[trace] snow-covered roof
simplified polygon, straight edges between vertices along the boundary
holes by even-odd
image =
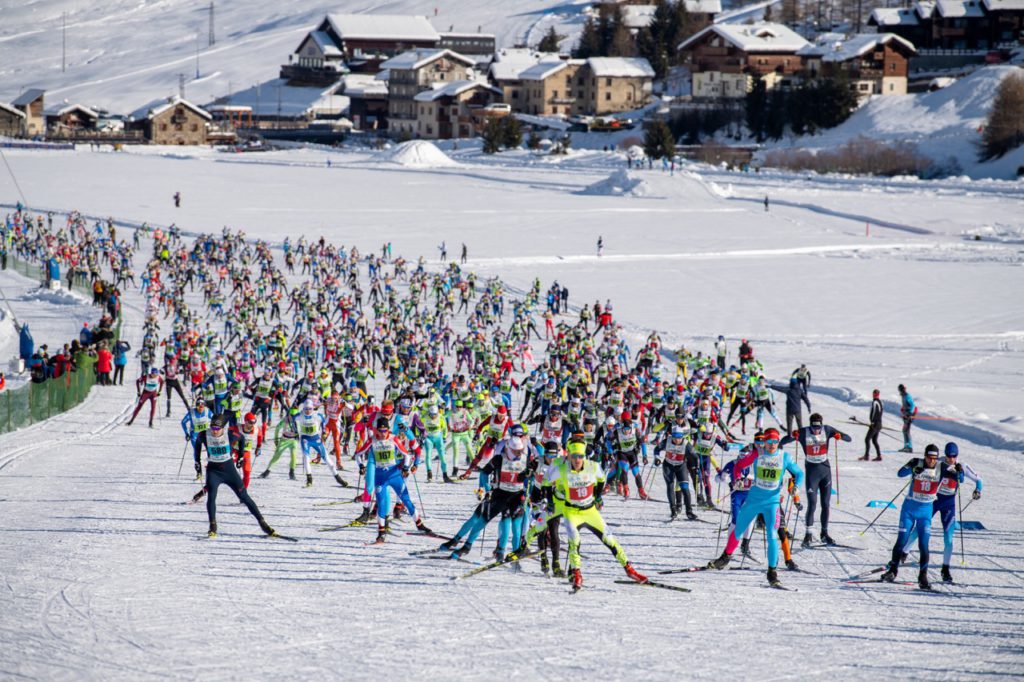
[[[980,0],[937,0],[935,6],[940,17],[947,18],[979,18],[984,16],[984,9]]]
[[[418,93],[414,98],[416,101],[427,102],[434,101],[446,96],[456,96],[472,89],[480,88],[484,88],[496,94],[502,94],[501,90],[481,81],[461,80],[457,80],[435,88]]]
[[[936,4],[934,0],[919,0],[913,4],[913,8],[920,18],[925,19],[931,17],[935,11],[935,6]]]
[[[489,72],[491,77],[496,81],[511,80],[520,80],[522,72],[541,62],[556,62],[560,61],[558,54],[554,53],[539,52],[526,48],[503,49],[495,55],[494,61],[491,63]]]
[[[722,12],[722,7],[721,0],[685,0],[685,5],[688,13],[695,14],[718,14]]]
[[[632,29],[641,29],[650,25],[657,7],[656,5],[627,5],[622,8],[623,22],[626,27]]]
[[[0,103],[0,110],[8,112],[16,116],[21,118],[25,118],[25,113],[11,105],[1,102]]]
[[[252,107],[253,115],[259,117],[271,117],[279,115],[283,118],[295,118],[307,115],[311,112],[322,111],[341,113],[348,105],[349,97],[333,94],[338,89],[337,85],[313,87],[303,87],[289,86],[284,79],[276,78],[231,94],[231,104]]]
[[[325,57],[341,57],[342,53],[333,40],[325,31],[313,30],[308,37],[312,39]]]
[[[984,6],[990,11],[1020,11],[1024,10],[1024,0],[983,0]]]
[[[57,116],[61,116],[73,110],[78,110],[90,117],[98,119],[99,117],[98,113],[86,106],[78,104],[63,103],[44,109],[44,115],[50,117]]]
[[[476,62],[472,59],[448,49],[432,49],[424,50],[409,50],[383,62],[379,67],[389,70],[417,70],[438,59],[445,58],[463,62],[466,66],[473,66]]]
[[[208,120],[212,120],[212,116],[206,111],[200,107],[188,101],[177,96],[153,101],[136,110],[129,115],[130,119],[138,120],[155,117],[168,109],[177,105],[181,104],[190,109],[203,118]]]
[[[647,60],[643,58],[603,57],[593,57],[586,60],[595,77],[654,77],[655,73]]]
[[[904,46],[912,52],[916,53],[914,46],[908,41],[903,38],[891,33],[883,33],[879,34],[859,34],[838,40],[830,40],[828,36],[822,41],[813,45],[807,45],[796,53],[805,57],[818,57],[824,62],[844,62],[854,59],[888,43],[894,41]]]
[[[568,64],[562,60],[557,62],[540,62],[522,71],[519,75],[519,79],[535,81],[543,80],[566,68]]]
[[[14,106],[26,106],[45,94],[45,90],[41,89],[33,88],[25,91],[10,103]]]
[[[437,41],[441,38],[425,17],[413,15],[351,14],[329,13],[326,18],[334,30],[343,40],[350,39],[421,41]]]
[[[711,32],[716,33],[729,43],[746,52],[759,53],[780,53],[795,52],[809,44],[804,38],[785,25],[769,22],[759,22],[751,24],[714,24],[706,28],[679,44],[677,49],[682,50],[693,46]]]
[[[348,74],[342,80],[342,90],[344,94],[350,97],[387,96],[388,92],[388,83],[378,80],[376,76],[368,74]]]
[[[873,21],[874,24],[881,27],[896,26],[915,26],[919,24],[919,16],[913,8],[875,8],[871,13],[869,21]]]

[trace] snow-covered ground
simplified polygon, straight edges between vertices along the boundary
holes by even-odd
[[[315,532],[356,516],[353,506],[314,507],[342,494],[322,473],[309,491],[279,470],[250,488],[272,524],[302,540],[296,545],[263,539],[243,510],[221,495],[221,539],[197,542],[206,525],[202,507],[178,506],[194,492],[194,484],[176,476],[181,450],[180,407],[154,430],[119,425],[133,398],[130,388],[96,389],[83,407],[0,440],[0,563],[0,642],[0,673],[13,678],[222,679],[335,675],[442,679],[559,678],[597,673],[612,678],[716,678],[963,679],[1024,674],[1021,604],[1024,594],[1024,535],[1014,501],[1024,469],[1022,254],[1019,184],[992,182],[891,182],[767,173],[741,174],[692,165],[672,176],[660,170],[627,172],[624,155],[577,151],[560,160],[519,152],[487,157],[462,145],[449,153],[456,167],[412,168],[389,161],[388,152],[294,150],[247,156],[203,150],[134,150],[130,153],[6,152],[31,206],[203,231],[229,226],[275,242],[302,234],[371,250],[390,240],[397,255],[435,257],[442,239],[453,254],[466,242],[472,269],[520,288],[558,278],[576,305],[611,298],[617,316],[638,340],[656,328],[667,343],[707,352],[716,335],[750,339],[773,379],[806,362],[813,372],[812,405],[856,441],[841,448],[832,530],[837,539],[859,549],[797,550],[795,560],[816,575],[782,573],[796,594],[763,589],[763,569],[667,578],[694,590],[687,595],[613,584],[621,570],[594,539],[584,537],[586,591],[574,597],[529,561],[520,576],[504,569],[456,583],[449,579],[468,567],[408,556],[428,541],[399,535],[382,548],[365,548],[371,531]],[[876,512],[865,504],[894,496],[901,484],[894,475],[905,456],[888,453],[883,463],[856,463],[863,431],[842,421],[864,416],[872,387],[881,388],[892,427],[899,382],[906,383],[926,415],[951,419],[918,422],[914,445],[958,440],[964,459],[985,478],[985,494],[965,515],[988,529],[965,532],[966,566],[961,566],[959,537],[953,568],[958,584],[927,595],[907,586],[845,586],[839,579],[882,564],[888,556],[898,514],[891,510],[863,537],[860,533]],[[659,478],[654,502],[610,500],[604,514],[637,567],[650,572],[706,562],[714,556],[720,515],[703,514],[710,524],[669,524]],[[453,531],[476,503],[471,487],[420,483],[427,519],[439,532]],[[126,296],[128,341],[139,336],[139,296]],[[16,201],[8,178],[2,178],[0,204]],[[643,192],[585,191],[595,187],[643,187]],[[594,253],[598,235],[606,241],[603,258]],[[934,537],[933,563],[940,559],[941,539]]]

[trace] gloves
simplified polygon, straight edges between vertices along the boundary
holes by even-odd
[[[403,478],[407,478],[409,476],[410,470],[407,468],[403,468],[401,474]]]
[[[794,430],[793,432],[792,430],[791,436],[795,439],[799,438],[799,430]]]
[[[413,464],[409,471],[413,474],[415,474],[417,470],[417,465]]]
[[[603,499],[602,497],[598,497],[595,499],[595,503],[596,507],[599,511],[603,509]]]
[[[803,506],[801,502],[798,497],[793,497],[795,508],[796,508],[798,512],[803,510]]]
[[[954,468],[957,473],[961,473],[963,472],[963,468],[961,464],[957,463]]]
[[[660,466],[662,461],[659,457],[655,457],[654,460],[654,466],[656,467]]]
[[[359,466],[358,472],[360,476],[365,476],[366,472],[366,465],[361,463]]]
[[[649,463],[648,457],[647,456],[643,456],[642,461],[645,466]]]
[[[477,488],[475,492],[476,496],[478,500],[483,500],[486,495],[486,491],[482,488]]]
[[[972,496],[972,500],[976,500],[980,499],[981,495],[981,491],[977,489],[973,491]]]
[[[835,432],[833,435],[833,439],[837,440],[837,441],[841,440],[842,436],[842,434],[838,432]]]
[[[914,467],[912,471],[914,475],[918,475],[922,473],[925,469],[921,466],[919,465]]]

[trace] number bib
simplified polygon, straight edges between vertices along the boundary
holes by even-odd
[[[685,461],[686,447],[687,445],[685,441],[683,443],[677,444],[669,441],[663,451],[665,458],[665,460],[674,464],[678,464]]]
[[[146,379],[144,383],[144,390],[148,392],[156,392],[159,386],[159,380],[151,377]]]
[[[781,485],[784,459],[781,451],[774,455],[763,454],[755,461],[755,477],[754,486],[764,490],[774,491],[779,489]]]
[[[200,433],[206,431],[209,427],[211,418],[209,412],[204,410],[204,412],[201,416],[193,412],[193,431],[196,433]]]
[[[624,430],[620,430],[617,435],[620,450],[625,451],[631,451],[636,448],[637,440],[635,429],[630,428],[628,433]]]
[[[828,462],[828,440],[823,427],[817,435],[809,431],[804,449],[806,462],[816,464]]]
[[[208,461],[215,463],[227,462],[231,460],[230,444],[228,433],[225,429],[218,438],[211,434],[207,438],[207,443]]]
[[[522,480],[522,473],[526,467],[526,457],[522,456],[517,459],[511,459],[508,457],[503,457],[499,474],[499,480],[498,489],[511,492],[521,492],[524,488],[524,483]]]
[[[397,460],[395,443],[390,438],[386,440],[374,440],[372,447],[377,468],[387,468],[395,465]]]
[[[545,421],[541,430],[542,442],[557,441],[561,439],[562,430],[562,421],[560,418],[558,421],[553,423],[549,421]]]
[[[908,494],[908,498],[914,501],[922,503],[929,503],[934,501],[938,491],[940,483],[939,478],[939,468],[937,465],[933,470],[926,469],[920,474],[914,475],[911,488]]]
[[[314,437],[319,435],[319,424],[317,423],[315,415],[310,417],[303,415],[297,421],[299,433],[304,436]]]

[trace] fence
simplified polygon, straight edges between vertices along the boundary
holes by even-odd
[[[75,356],[76,371],[65,371],[62,376],[48,379],[40,383],[29,382],[25,385],[9,390],[0,391],[0,434],[7,433],[44,420],[75,407],[83,401],[96,381],[95,358],[83,351]],[[41,279],[41,266],[9,258],[7,267],[33,279]],[[120,338],[122,320],[120,314],[114,329],[114,343]]]

